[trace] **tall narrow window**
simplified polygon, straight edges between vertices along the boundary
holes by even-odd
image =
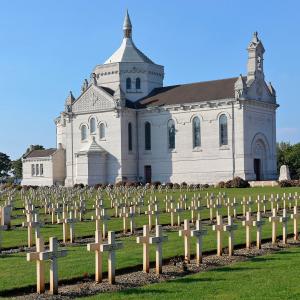
[[[35,165],[33,164],[31,164],[31,172],[32,176],[35,176]]]
[[[36,164],[36,176],[39,176],[39,164]]]
[[[130,123],[128,123],[128,150],[131,151],[132,151],[132,124]]]
[[[40,164],[40,174],[42,177],[44,173],[43,170],[43,164]]]
[[[175,149],[175,124],[174,120],[169,120],[168,123],[168,148],[171,149]]]
[[[201,145],[201,138],[200,123],[200,119],[198,117],[194,117],[193,122],[193,148],[200,147]]]
[[[136,89],[141,89],[141,82],[140,78],[136,78]]]
[[[99,128],[100,132],[100,139],[104,139],[105,137],[105,124],[103,123],[100,124],[100,130]]]
[[[145,125],[145,150],[151,150],[151,124],[148,122],[146,122]]]
[[[82,125],[81,130],[81,140],[83,141],[87,139],[87,129],[86,125]]]
[[[90,121],[90,133],[93,134],[96,132],[96,122],[95,118],[91,118]]]
[[[127,78],[126,81],[126,88],[127,90],[131,89],[131,78]]]
[[[224,145],[228,145],[228,125],[227,118],[225,114],[222,114],[219,119],[219,134],[220,146]]]

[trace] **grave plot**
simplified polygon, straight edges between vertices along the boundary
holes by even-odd
[[[0,296],[21,294],[27,294],[34,290],[40,293],[60,294],[60,290],[66,283],[91,281],[100,286],[117,285],[120,274],[130,274],[139,270],[152,277],[155,270],[157,278],[164,278],[164,270],[170,261],[179,260],[187,268],[201,268],[203,257],[212,252],[220,257],[234,257],[240,247],[245,247],[250,251],[261,248],[263,240],[270,240],[274,246],[287,244],[288,233],[296,242],[298,238],[298,202],[300,189],[255,188],[242,190],[195,189],[185,188],[175,190],[165,189],[123,187],[102,189],[84,188],[65,189],[56,187],[24,190],[12,190],[2,191],[0,197],[1,214],[0,241],[1,253]],[[16,271],[12,272],[12,265]]]

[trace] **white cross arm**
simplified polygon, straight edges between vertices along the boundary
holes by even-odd
[[[52,260],[56,258],[63,257],[67,256],[67,250],[62,250],[55,252],[49,251],[41,252],[39,255],[39,260]]]
[[[164,236],[160,237],[151,237],[150,240],[150,244],[158,244],[168,240],[168,237],[167,236]]]
[[[207,230],[192,230],[191,232],[191,236],[194,237],[198,237],[202,236],[207,235]]]
[[[113,251],[123,248],[123,243],[121,242],[117,242],[114,244],[104,244],[100,245],[100,250],[101,252],[108,251]]]

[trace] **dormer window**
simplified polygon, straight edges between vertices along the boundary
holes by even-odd
[[[131,78],[127,78],[126,81],[126,89],[129,90],[131,89]]]
[[[141,89],[141,82],[140,78],[136,78],[136,88],[137,90]]]

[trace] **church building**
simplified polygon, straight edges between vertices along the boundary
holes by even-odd
[[[256,31],[248,46],[247,74],[225,79],[168,86],[163,86],[164,74],[164,67],[155,63],[134,45],[132,36],[133,28],[127,12],[123,26],[123,39],[120,47],[102,64],[94,66],[89,80],[84,79],[80,95],[76,98],[71,91],[65,102],[64,111],[55,119],[56,129],[57,149],[31,150],[23,159],[23,185],[59,185],[72,186],[79,183],[90,185],[102,183],[115,183],[121,181],[192,183],[210,184],[228,180],[238,176],[248,180],[272,180],[277,178],[276,161],[276,93],[270,82],[266,83],[264,75],[264,47]]]

